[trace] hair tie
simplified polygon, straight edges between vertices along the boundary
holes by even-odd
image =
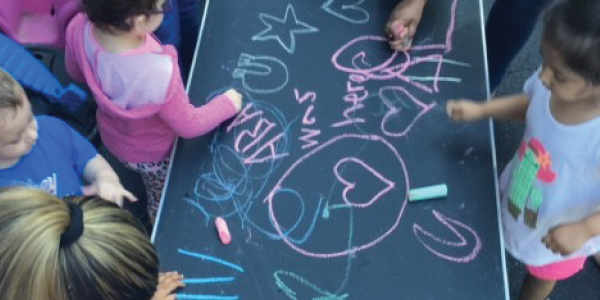
[[[70,223],[65,231],[61,236],[60,243],[60,247],[68,247],[80,238],[83,233],[84,229],[83,218],[83,212],[81,206],[75,203],[67,203],[68,207],[70,211]]]

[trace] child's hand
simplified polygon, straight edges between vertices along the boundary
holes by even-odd
[[[416,32],[421,19],[426,0],[403,0],[394,8],[386,25],[386,32],[390,40],[390,45],[392,49],[399,51],[407,50],[411,46],[413,38]]]
[[[475,121],[484,118],[485,114],[482,104],[468,100],[449,100],[446,105],[446,110],[450,118],[454,121],[460,122]]]
[[[91,185],[82,187],[82,191],[84,195],[96,195],[110,202],[113,202],[122,208],[123,202],[123,198],[126,198],[133,202],[137,201],[136,197],[122,186],[117,175],[109,164],[101,155],[98,154],[88,162],[85,167],[83,176],[86,181],[91,183]]]
[[[100,179],[100,178],[90,185],[82,188],[84,195],[96,195],[105,200],[116,204],[120,207],[123,207],[123,201],[125,197],[132,202],[136,202],[137,198],[131,193],[124,188],[118,180],[110,179]]]
[[[181,287],[185,287],[185,283],[182,282],[184,276],[176,272],[169,272],[167,273],[163,273],[159,274],[159,281],[158,285],[157,290],[151,300],[175,300],[176,296],[174,293],[176,289]]]
[[[593,236],[586,226],[580,222],[573,222],[575,223],[570,223],[559,225],[549,230],[548,234],[542,239],[542,241],[548,249],[555,253],[565,256],[570,254],[578,250]]]
[[[238,112],[241,111],[242,105],[243,104],[242,99],[242,95],[235,90],[233,89],[228,89],[223,95],[227,96],[232,102],[234,106],[237,110]]]

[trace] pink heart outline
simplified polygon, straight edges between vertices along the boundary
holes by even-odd
[[[375,202],[381,197],[386,194],[395,187],[395,183],[392,181],[386,178],[369,165],[363,161],[355,157],[347,157],[338,161],[334,167],[334,173],[339,182],[345,185],[345,187],[342,195],[345,203],[352,207],[365,208],[371,205]],[[387,185],[387,187],[383,189],[373,197],[369,201],[365,203],[353,203],[348,200],[347,193],[352,190],[356,187],[356,182],[351,183],[346,180],[339,174],[338,169],[341,164],[348,162],[349,161],[359,164],[376,177]]]
[[[381,131],[386,135],[392,137],[401,137],[407,134],[415,123],[425,114],[431,110],[435,105],[435,103],[430,104],[426,104],[422,102],[403,88],[399,86],[388,86],[382,87],[379,91],[379,96],[384,104],[388,109],[388,111],[382,119],[380,127]],[[386,129],[386,125],[388,121],[393,115],[401,113],[402,109],[397,108],[382,94],[388,90],[394,90],[399,91],[407,95],[410,100],[421,110],[412,120],[406,127],[402,132],[391,132]]]

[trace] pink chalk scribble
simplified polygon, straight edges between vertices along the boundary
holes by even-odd
[[[259,143],[276,125],[276,124],[266,119],[260,118],[256,124],[253,131],[247,130],[242,130],[236,137],[234,147],[237,152],[243,153],[247,151]],[[240,149],[240,145],[246,136],[252,140],[246,146]]]
[[[406,52],[391,52],[389,57],[379,65],[365,68],[357,67],[360,65],[369,66],[369,64],[365,62],[366,54],[363,50],[352,56],[351,62],[352,66],[344,66],[340,57],[352,47],[362,42],[371,42],[388,43],[388,39],[383,36],[359,36],[344,45],[334,53],[331,60],[336,69],[347,73],[354,74],[353,78],[350,78],[354,81],[362,79],[362,81],[371,80],[388,80],[398,78],[398,74],[400,74],[407,70],[410,65],[410,55]],[[394,66],[393,63],[399,55],[405,55],[407,60]]]
[[[391,86],[387,87],[384,87],[379,90],[379,96],[384,104],[388,109],[388,111],[383,118],[381,122],[381,130],[385,135],[393,137],[401,137],[407,134],[415,123],[435,106],[435,103],[429,104],[425,104],[411,94],[402,87],[396,86]],[[398,91],[407,96],[410,101],[410,104],[414,104],[414,110],[417,112],[403,128],[400,132],[393,132],[387,129],[388,125],[394,118],[399,117],[402,119],[399,115],[406,111],[410,111],[410,108],[400,105],[400,107],[395,106],[393,102],[384,94],[388,91]]]
[[[302,124],[305,125],[311,125],[315,124],[316,120],[316,118],[310,115],[313,113],[314,105],[310,105],[305,112],[304,116],[302,120]]]
[[[294,92],[296,100],[299,104],[303,104],[305,101],[310,100],[311,103],[314,103],[316,100],[316,93],[312,91],[306,92],[304,95],[300,96],[300,93],[298,88],[294,88]]]
[[[301,147],[302,150],[309,148],[310,148],[319,144],[318,140],[314,139],[313,139],[321,134],[321,132],[319,129],[315,129],[301,128],[301,132],[305,135],[301,135],[299,138],[303,143]]]
[[[233,128],[243,124],[248,121],[256,117],[261,117],[263,113],[264,112],[259,110],[249,114],[248,111],[252,109],[254,104],[250,103],[246,105],[243,108],[237,115],[231,123],[227,128],[227,132],[230,132]]]
[[[277,135],[271,139],[266,143],[258,148],[255,152],[248,157],[244,159],[244,163],[247,164],[261,163],[278,159],[285,157],[289,155],[289,153],[277,153],[276,143],[285,137],[283,132]],[[263,157],[258,157],[262,152],[267,151],[267,154],[263,154]]]
[[[295,161],[282,175],[271,191],[268,193],[263,202],[268,204],[269,214],[271,220],[274,228],[281,239],[286,244],[292,249],[300,254],[310,257],[317,258],[332,258],[350,255],[373,247],[382,241],[395,231],[399,224],[406,207],[409,184],[408,173],[404,162],[401,156],[391,143],[390,143],[382,137],[377,135],[365,135],[346,133],[337,136],[313,148]],[[363,242],[357,242],[358,245],[349,248],[347,243],[342,244],[344,248],[338,251],[320,252],[310,251],[292,242],[287,234],[284,233],[273,207],[278,191],[290,188],[285,184],[293,184],[285,181],[290,175],[310,158],[327,148],[332,147],[336,144],[345,140],[358,140],[366,142],[370,144],[380,144],[391,153],[393,159],[387,163],[398,164],[397,171],[402,175],[404,187],[400,191],[397,187],[396,183],[382,176],[380,177],[389,185],[394,184],[390,190],[380,193],[375,198],[364,204],[353,204],[349,201],[346,202],[358,208],[363,208],[374,203],[376,201],[381,201],[382,196],[386,196],[386,200],[398,202],[399,208],[399,212],[393,212],[392,220],[389,228],[385,229],[379,228],[372,228],[376,236],[370,240]],[[394,191],[394,195],[390,195],[390,191]],[[353,223],[349,226],[355,226]]]
[[[362,49],[366,48],[373,49],[378,49],[379,47],[370,46],[361,48],[360,43],[379,43],[387,45],[388,39],[383,36],[359,36],[344,45],[334,53],[331,60],[335,68],[343,72],[352,74],[350,80],[355,81],[359,80],[363,82],[371,80],[383,81],[392,80],[399,80],[412,86],[420,90],[430,94],[439,92],[439,81],[443,64],[444,55],[440,54],[430,54],[423,56],[414,56],[412,53],[418,52],[416,48],[412,51],[397,52],[397,51],[390,52],[390,56],[379,65],[373,66],[365,61],[367,57],[367,53]],[[412,80],[409,75],[405,74],[412,67],[416,65],[433,62],[437,64],[432,79],[431,86]],[[354,54],[349,62],[351,65],[344,65],[341,58],[346,52],[350,52],[351,48],[359,52]],[[404,55],[404,59],[400,58]]]
[[[344,120],[333,123],[331,127],[336,128],[366,122],[364,118],[355,115],[364,108],[363,102],[369,95],[369,91],[364,89],[364,86],[353,86],[353,83],[361,84],[368,81],[389,81],[388,86],[406,84],[423,92],[431,94],[440,92],[439,82],[448,79],[441,77],[442,67],[445,61],[444,56],[452,50],[452,39],[456,23],[456,12],[458,0],[453,0],[450,11],[450,16],[444,43],[434,44],[416,45],[408,51],[390,51],[386,53],[380,50],[388,48],[388,38],[384,36],[376,36],[368,35],[356,37],[342,46],[332,55],[331,62],[336,69],[349,74],[347,85],[349,94],[344,97],[344,101],[351,103],[351,107],[346,108],[343,113]],[[381,126],[385,135],[396,137],[400,137],[406,134],[418,118],[430,109],[426,107],[416,117],[405,130],[398,133],[392,133],[384,129],[389,117],[399,115],[401,110],[394,107],[389,107],[389,102],[385,104],[391,109],[386,115]],[[414,77],[406,73],[415,66],[427,63],[435,63],[435,68],[430,76]],[[402,91],[410,97],[412,101],[422,105],[421,102],[402,88]],[[444,52],[432,53],[432,50],[444,50]],[[373,53],[368,53],[365,49],[372,49]],[[428,85],[419,81],[429,81]]]
[[[294,88],[294,92],[295,98],[298,104],[302,104],[309,99],[310,105],[306,109],[303,116],[302,121],[302,126],[316,126],[317,119],[312,115],[315,107],[315,102],[318,95],[313,91],[309,91],[305,93],[301,96],[298,88]],[[301,149],[305,149],[310,148],[319,144],[318,140],[315,139],[321,134],[321,130],[316,128],[312,128],[302,127],[301,131],[303,135],[299,137],[299,140],[303,142]]]
[[[288,156],[290,153],[277,153],[277,149],[276,144],[285,137],[284,132],[280,132],[263,144],[260,144],[267,136],[271,131],[277,127],[276,123],[271,121],[265,117],[263,111],[259,110],[249,113],[253,107],[252,103],[246,105],[227,128],[227,132],[230,132],[233,128],[254,120],[255,122],[253,130],[242,130],[235,135],[234,150],[239,153],[245,153],[252,149],[258,148],[242,161],[246,164],[264,163],[262,162],[273,161]],[[243,142],[247,143],[242,147]]]
[[[375,202],[395,187],[395,183],[386,178],[362,160],[354,157],[346,157],[337,162],[334,168],[334,173],[339,182],[343,183],[345,186],[343,193],[344,202],[351,206],[355,207],[364,208],[369,206]],[[340,165],[344,164],[350,162],[356,163],[360,165],[386,185],[386,187],[380,191],[373,197],[365,203],[355,203],[348,200],[348,192],[352,190],[356,187],[356,182],[349,182],[339,173],[339,169]]]
[[[466,263],[471,261],[476,258],[482,246],[481,240],[475,231],[468,226],[458,221],[448,217],[433,209],[432,212],[438,221],[452,232],[458,239],[458,241],[451,241],[441,238],[430,232],[424,229],[418,224],[413,224],[413,231],[418,240],[424,247],[435,255],[446,260],[458,263]],[[444,248],[449,251],[454,251],[458,248],[463,248],[471,251],[467,254],[462,256],[457,256],[444,253],[441,249]],[[469,233],[474,241],[474,244],[469,244],[464,235],[460,233],[457,227],[461,228]]]

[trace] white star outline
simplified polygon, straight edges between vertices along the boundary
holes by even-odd
[[[267,28],[259,33],[253,36],[252,39],[254,41],[264,41],[274,39],[290,54],[294,54],[296,47],[295,34],[305,34],[317,32],[320,30],[304,22],[298,20],[292,4],[288,4],[286,10],[285,15],[283,19],[281,19],[265,13],[260,13],[259,17],[262,22]],[[283,24],[286,24],[290,13],[291,13],[294,19],[296,25],[300,26],[290,30],[290,40],[291,42],[289,46],[284,43],[278,34],[267,34],[273,30],[273,26],[269,20]]]

